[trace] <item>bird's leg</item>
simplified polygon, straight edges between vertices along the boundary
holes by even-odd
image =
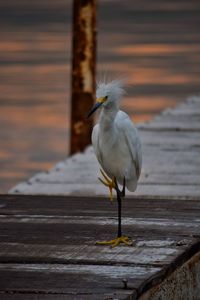
[[[118,237],[119,239],[122,235],[121,226],[121,197],[124,197],[125,195],[125,179],[124,177],[123,187],[122,191],[120,191],[116,180],[115,178],[115,187],[117,195],[118,209]]]
[[[112,178],[112,180],[108,177],[102,169],[100,169],[100,171],[104,179],[104,180],[99,177],[98,179],[99,179],[101,183],[102,183],[109,188],[109,197],[111,201],[113,200],[113,196],[112,191],[114,187],[115,189],[115,177]]]
[[[121,203],[122,197],[125,197],[125,178],[124,178],[122,191],[120,191],[117,183],[116,178],[114,178],[115,188],[117,194],[118,210],[118,233],[117,238],[109,241],[96,242],[96,244],[101,245],[109,245],[112,247],[114,247],[122,243],[122,244],[126,244],[126,245],[130,246],[132,245],[132,241],[128,238],[130,237],[124,236],[122,235],[121,224]]]
[[[125,196],[125,193],[126,181],[124,176],[123,183],[123,187],[121,191],[120,190],[118,186],[116,179],[115,182],[115,187],[117,195],[118,209],[118,237],[116,238],[114,246],[116,246],[121,243],[123,243],[127,245],[132,245],[132,241],[128,238],[130,237],[124,236],[122,235],[121,224],[121,216],[122,198],[126,197]]]
[[[117,193],[118,196],[118,193],[120,197],[123,198],[125,197],[125,192],[126,184],[126,180],[124,176],[123,183],[123,187],[121,191],[120,190],[117,183],[116,179],[116,177],[114,181],[115,185],[115,189]]]
[[[121,198],[118,191],[117,190],[117,195],[118,209],[118,237],[119,239],[122,235],[121,226]]]

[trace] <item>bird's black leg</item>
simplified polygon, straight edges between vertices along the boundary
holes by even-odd
[[[123,183],[123,187],[121,191],[120,191],[115,177],[114,179],[114,187],[112,188],[115,188],[117,194],[118,210],[118,233],[117,238],[107,241],[96,242],[97,245],[109,245],[112,247],[114,247],[120,244],[124,244],[128,246],[132,246],[132,242],[130,238],[122,235],[121,224],[121,214],[122,202],[122,198],[125,197],[125,188],[126,182],[124,177]]]
[[[124,176],[123,183],[123,188],[121,192],[123,198],[124,196],[125,198],[125,194],[126,180]]]
[[[117,192],[117,196],[119,194],[121,198],[125,197],[125,192],[126,184],[126,180],[124,176],[123,183],[123,187],[121,191],[120,190],[117,183],[116,178],[114,179],[116,192]]]
[[[118,209],[118,237],[121,237],[122,236],[121,225],[121,198],[119,193],[117,190],[117,195]]]
[[[125,183],[125,178],[124,176],[123,185],[122,191],[120,191],[116,180],[115,178],[115,187],[117,195],[118,209],[118,237],[121,237],[122,236],[121,223],[121,211],[122,203],[121,198],[124,197],[125,197],[125,187],[126,181]]]

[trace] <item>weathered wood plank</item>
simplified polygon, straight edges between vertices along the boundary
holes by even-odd
[[[68,295],[70,294],[65,294],[47,293],[49,294],[43,293],[35,293],[24,292],[20,293],[19,291],[14,291],[16,292],[6,292],[0,293],[1,300],[102,300],[102,296],[103,295],[96,294],[88,295],[90,294],[84,295],[85,294],[80,295],[74,294]],[[117,297],[117,299],[123,300],[127,299],[127,296],[120,294],[115,294],[111,293],[109,294],[104,294],[103,297],[106,299],[112,298],[113,296]]]
[[[184,132],[182,131],[177,134],[177,132],[175,131],[165,131],[161,133],[159,133],[156,131],[142,131],[141,134],[140,134],[143,146],[143,150],[145,150],[147,144],[148,145],[153,145],[151,146],[157,145],[155,146],[166,145],[164,146],[170,145],[175,146],[173,145],[179,146],[179,145],[190,147],[199,147],[200,145],[200,132]]]
[[[0,250],[1,262],[10,263],[52,263],[60,263],[67,264],[71,263],[75,264],[100,265],[106,266],[114,265],[118,266],[123,265],[128,267],[135,265],[143,265],[158,268],[168,264],[178,256],[182,254],[187,248],[195,242],[195,239],[180,239],[177,241],[167,241],[166,244],[164,240],[153,240],[147,241],[145,240],[137,242],[134,246],[128,248],[124,246],[112,249],[108,247],[103,247],[95,246],[95,240],[92,235],[90,237],[86,235],[85,240],[83,237],[79,242],[77,238],[74,242],[73,236],[71,236],[72,243],[70,245],[70,236],[64,240],[67,245],[57,245],[37,244],[2,243]],[[100,234],[99,238],[104,240],[106,235]],[[115,237],[111,233],[110,238]],[[184,241],[182,246],[180,241]],[[82,234],[86,234],[83,230]],[[73,244],[75,241],[78,244]],[[152,245],[154,241],[155,246]]]
[[[74,216],[72,215],[81,216],[103,216],[107,215],[111,216],[117,210],[115,201],[112,205],[107,198],[99,197],[101,198],[85,197],[47,196],[43,195],[39,196],[35,195],[0,195],[0,213],[6,216],[20,214],[30,216],[35,215],[43,216],[41,215],[54,216]],[[193,218],[196,214],[199,215],[200,209],[200,201],[191,199],[190,201],[184,200],[179,204],[177,199],[168,201],[166,197],[160,200],[152,197],[148,199],[141,198],[125,199],[123,203],[124,216],[141,217],[151,217],[156,216],[161,218],[166,217],[185,218]]]
[[[159,116],[158,118],[162,118],[164,116],[169,117],[169,118],[174,116],[179,117],[188,117],[195,118],[195,117],[199,118],[199,112],[200,106],[199,103],[197,107],[197,105],[190,105],[192,106],[186,105],[178,107],[174,108],[176,109],[171,109],[168,113],[164,113]],[[156,118],[157,120],[157,117]]]
[[[0,294],[1,300],[74,300],[72,299],[81,300],[92,300],[96,299],[91,297],[89,295],[81,297],[81,299],[75,295],[74,296],[70,295],[55,294],[56,293],[50,294],[37,294],[39,293],[32,294],[24,292],[25,293],[15,292],[16,293],[10,292],[0,292]],[[99,298],[95,298],[97,299]],[[89,298],[86,298],[87,297]]]
[[[116,292],[113,293],[95,294],[95,292],[91,294],[81,294],[81,295],[76,293],[72,294],[65,294],[57,293],[59,294],[53,293],[39,293],[35,292],[35,294],[33,293],[25,292],[25,291],[20,293],[20,291],[10,292],[3,293],[0,292],[1,300],[95,300],[110,299],[114,299],[125,300],[130,299],[129,296],[131,294],[132,299],[136,299],[137,295],[136,296],[137,293],[133,291],[132,292],[128,291]]]
[[[142,174],[142,178],[143,177],[140,183],[141,184],[163,184],[180,185],[200,185],[200,174],[195,174],[187,173],[181,174],[183,173],[174,173],[172,177],[172,174],[163,173],[165,172],[155,173],[152,172],[148,174]]]
[[[171,174],[165,173],[161,170],[159,173],[157,169],[157,173],[153,173],[153,169],[152,172],[148,173],[142,173],[140,178],[139,185],[144,184],[152,184],[156,185],[160,184],[164,184],[179,185],[177,186],[184,185],[200,185],[200,171],[199,169],[199,173],[195,174],[187,173],[181,174],[183,173],[177,173]],[[35,181],[41,184],[42,183],[56,183],[73,184],[73,181],[69,173],[64,174],[58,173],[51,173],[49,174],[38,174],[38,176],[34,178],[30,181],[32,185]],[[87,183],[88,178],[82,178],[83,175],[82,172],[78,173],[77,171],[75,178],[73,179],[77,182],[81,182],[82,180],[82,184]],[[90,178],[92,184],[96,184],[94,176]]]
[[[108,191],[105,187],[97,183],[88,184],[84,183],[79,184],[75,183],[73,184],[70,182],[69,184],[63,183],[53,183],[38,183],[26,185],[20,184],[12,191],[16,193],[21,192],[26,195],[34,194],[59,195],[69,195],[69,187],[70,189],[70,194],[80,196],[108,196]],[[186,186],[181,184],[180,185],[162,184],[164,185],[158,184],[154,185],[150,184],[146,184],[140,185],[139,183],[137,190],[134,194],[135,197],[155,197],[159,199],[164,198],[177,198],[181,199],[179,200],[192,198],[194,199],[199,198],[200,191],[200,187],[197,185],[190,185]],[[194,171],[197,172],[199,171],[198,165],[196,168],[190,168],[190,172]],[[133,193],[127,191],[127,197],[133,197]],[[177,168],[173,167],[170,170],[172,174]],[[165,166],[161,170],[165,171]]]
[[[200,130],[200,125],[199,121],[193,121],[190,123],[183,123],[181,120],[180,122],[176,121],[170,121],[166,120],[168,121],[158,122],[152,122],[148,124],[144,124],[139,126],[140,130],[161,131],[159,132],[166,131],[186,131],[199,132]]]
[[[130,285],[128,293],[129,295],[133,293],[131,290],[141,283],[147,276],[147,269],[146,267],[101,266],[83,265],[41,264],[0,264],[0,290],[17,292],[17,291],[33,293],[41,293],[80,294],[90,295],[93,293],[98,294],[111,293],[116,292],[127,295],[127,291],[122,289],[124,285],[122,281],[126,277]],[[150,268],[148,271],[152,275],[160,269],[154,268]]]
[[[93,246],[99,238],[104,239],[112,238],[116,233],[117,224],[116,211],[111,214],[112,216],[108,214],[107,218],[103,217],[91,217],[61,217],[57,218],[33,217],[28,220],[27,216],[22,217],[22,222],[21,223],[18,217],[18,221],[14,222],[14,218],[12,218],[12,222],[0,222],[1,226],[1,242],[8,243],[21,243],[31,243],[34,236],[34,244],[48,244],[49,242],[55,244],[64,244],[71,241],[71,245],[78,245],[81,243]],[[122,224],[124,233],[136,240],[136,246],[140,244],[141,240],[149,248],[148,244],[153,240],[161,247],[162,243],[158,241],[164,238],[169,238],[170,243],[179,236],[179,240],[184,239],[185,236],[194,235],[199,236],[199,224],[200,222],[198,218],[194,218],[194,222],[187,220],[189,219],[174,220],[172,221],[168,218],[158,219],[160,218],[126,218],[124,215]],[[56,235],[50,239],[51,232]],[[33,237],[29,235],[31,231]],[[97,247],[93,249],[97,252]],[[180,230],[184,227],[184,231]],[[21,231],[21,235],[17,233]],[[145,243],[144,239],[148,239]]]

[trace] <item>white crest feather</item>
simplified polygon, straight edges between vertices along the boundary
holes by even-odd
[[[98,82],[97,85],[97,89],[96,94],[97,98],[107,96],[111,99],[109,100],[119,100],[126,92],[124,88],[124,84],[123,80],[113,80],[107,83],[105,82]]]

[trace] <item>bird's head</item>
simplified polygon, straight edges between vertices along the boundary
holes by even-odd
[[[121,80],[114,80],[108,83],[99,83],[97,84],[96,95],[96,103],[89,113],[87,117],[89,118],[97,109],[101,107],[108,108],[108,109],[113,107],[114,106],[119,106],[119,102],[121,98],[125,93],[125,91],[123,87],[123,81]]]

